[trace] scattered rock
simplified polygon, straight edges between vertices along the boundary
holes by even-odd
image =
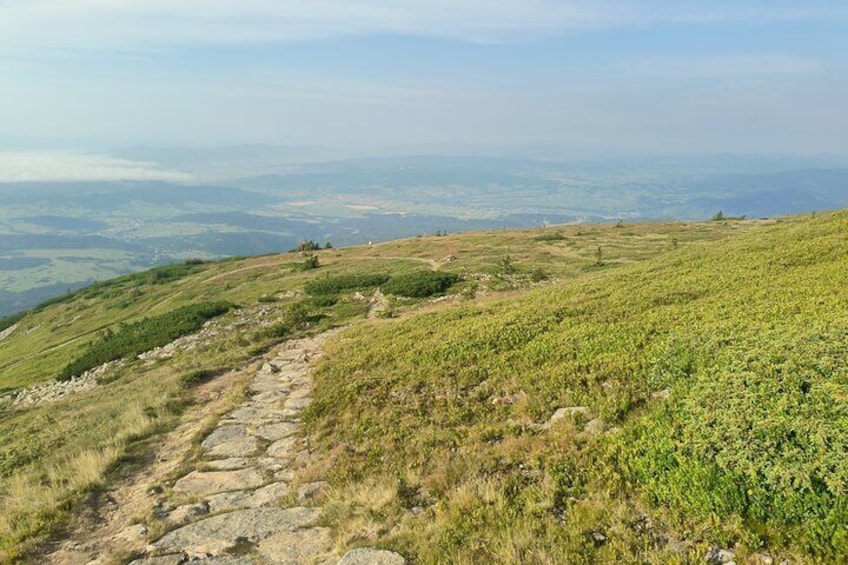
[[[652,395],[653,398],[656,398],[665,400],[671,397],[671,390],[667,388],[660,391],[654,392]]]
[[[583,428],[582,435],[592,436],[602,434],[605,429],[605,424],[602,418],[596,418],[589,421]]]
[[[399,554],[390,551],[365,548],[359,548],[348,552],[339,560],[338,565],[406,565],[406,559]]]
[[[735,564],[735,554],[731,551],[715,547],[711,547],[705,557],[705,561],[710,565],[728,565]]]
[[[260,370],[261,372],[270,373],[277,373],[280,371],[279,367],[278,367],[271,363],[267,362],[265,362],[262,366]]]
[[[490,401],[493,406],[509,406],[513,405],[522,400],[527,398],[527,393],[524,391],[520,391],[517,393],[509,395],[499,396],[492,397]]]
[[[767,554],[763,553],[753,553],[749,558],[749,562],[759,565],[773,565],[775,561],[774,558]]]
[[[554,423],[567,418],[573,418],[577,416],[584,416],[588,417],[589,409],[583,406],[577,406],[573,407],[567,407],[556,410],[549,420],[549,424],[553,425]]]
[[[310,501],[318,497],[326,487],[328,483],[322,481],[303,484],[298,486],[296,491],[297,493],[297,500],[300,502]]]

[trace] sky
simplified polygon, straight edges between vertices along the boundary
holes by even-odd
[[[795,155],[846,154],[848,137],[848,1],[725,0],[209,0],[0,0],[0,153],[0,167],[20,166],[28,152],[151,146],[207,147],[246,144],[331,147],[352,151],[456,151],[465,148],[555,148],[565,155],[571,152],[662,154],[689,153],[788,154]],[[94,164],[133,168],[132,162]]]

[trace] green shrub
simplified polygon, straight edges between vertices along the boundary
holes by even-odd
[[[427,297],[442,293],[462,278],[455,274],[432,271],[417,271],[391,277],[381,288],[384,293],[416,298]]]
[[[304,262],[300,266],[300,270],[306,271],[316,269],[320,266],[318,258],[316,255],[311,255],[306,258]]]
[[[182,307],[170,312],[129,324],[122,324],[117,330],[107,329],[98,341],[88,346],[83,355],[66,365],[56,380],[67,380],[88,370],[110,361],[133,356],[167,344],[179,337],[196,331],[208,320],[226,313],[235,306],[226,302],[211,302]]]
[[[325,307],[329,307],[335,305],[339,301],[339,297],[336,295],[318,295],[320,296],[315,296],[310,299],[310,303],[314,306],[320,308]]]
[[[23,312],[5,317],[0,320],[0,332],[4,331],[17,323],[26,316],[27,312]]]
[[[560,232],[555,232],[551,233],[546,233],[539,235],[534,238],[535,241],[543,242],[558,241],[566,240],[567,238]]]
[[[540,282],[548,279],[549,277],[547,273],[540,267],[538,267],[532,271],[530,277],[532,282]]]
[[[287,337],[297,330],[302,329],[312,322],[317,320],[321,317],[311,312],[312,305],[306,301],[300,301],[289,305],[284,311],[281,320],[272,325],[265,328],[260,332],[260,338],[273,338],[275,339]]]

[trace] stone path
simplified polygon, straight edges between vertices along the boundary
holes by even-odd
[[[336,331],[309,338],[293,340],[282,345],[272,360],[265,363],[252,380],[249,399],[225,415],[202,442],[203,461],[200,467],[176,481],[168,498],[183,503],[177,506],[170,504],[160,509],[161,514],[173,528],[146,546],[147,557],[133,561],[131,565],[175,565],[191,561],[207,565],[286,565],[305,564],[378,565],[403,565],[406,559],[395,553],[364,548],[354,550],[341,557],[336,551],[331,530],[317,525],[322,509],[315,505],[325,485],[322,481],[296,485],[291,483],[297,470],[309,463],[310,453],[307,442],[299,435],[301,414],[312,401],[311,363],[320,357],[322,343]],[[147,531],[136,526],[128,535],[144,536]]]

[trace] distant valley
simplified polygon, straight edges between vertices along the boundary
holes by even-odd
[[[0,315],[13,313],[89,283],[157,265],[190,260],[284,252],[306,239],[341,246],[389,240],[413,235],[584,222],[662,219],[707,219],[720,210],[730,216],[766,217],[848,207],[848,169],[813,168],[775,173],[776,163],[705,162],[672,166],[647,162],[563,163],[525,159],[440,157],[398,157],[378,159],[357,159],[272,167],[255,164],[232,168],[221,181],[192,184],[156,181],[0,183]],[[195,157],[186,167],[203,166]]]

